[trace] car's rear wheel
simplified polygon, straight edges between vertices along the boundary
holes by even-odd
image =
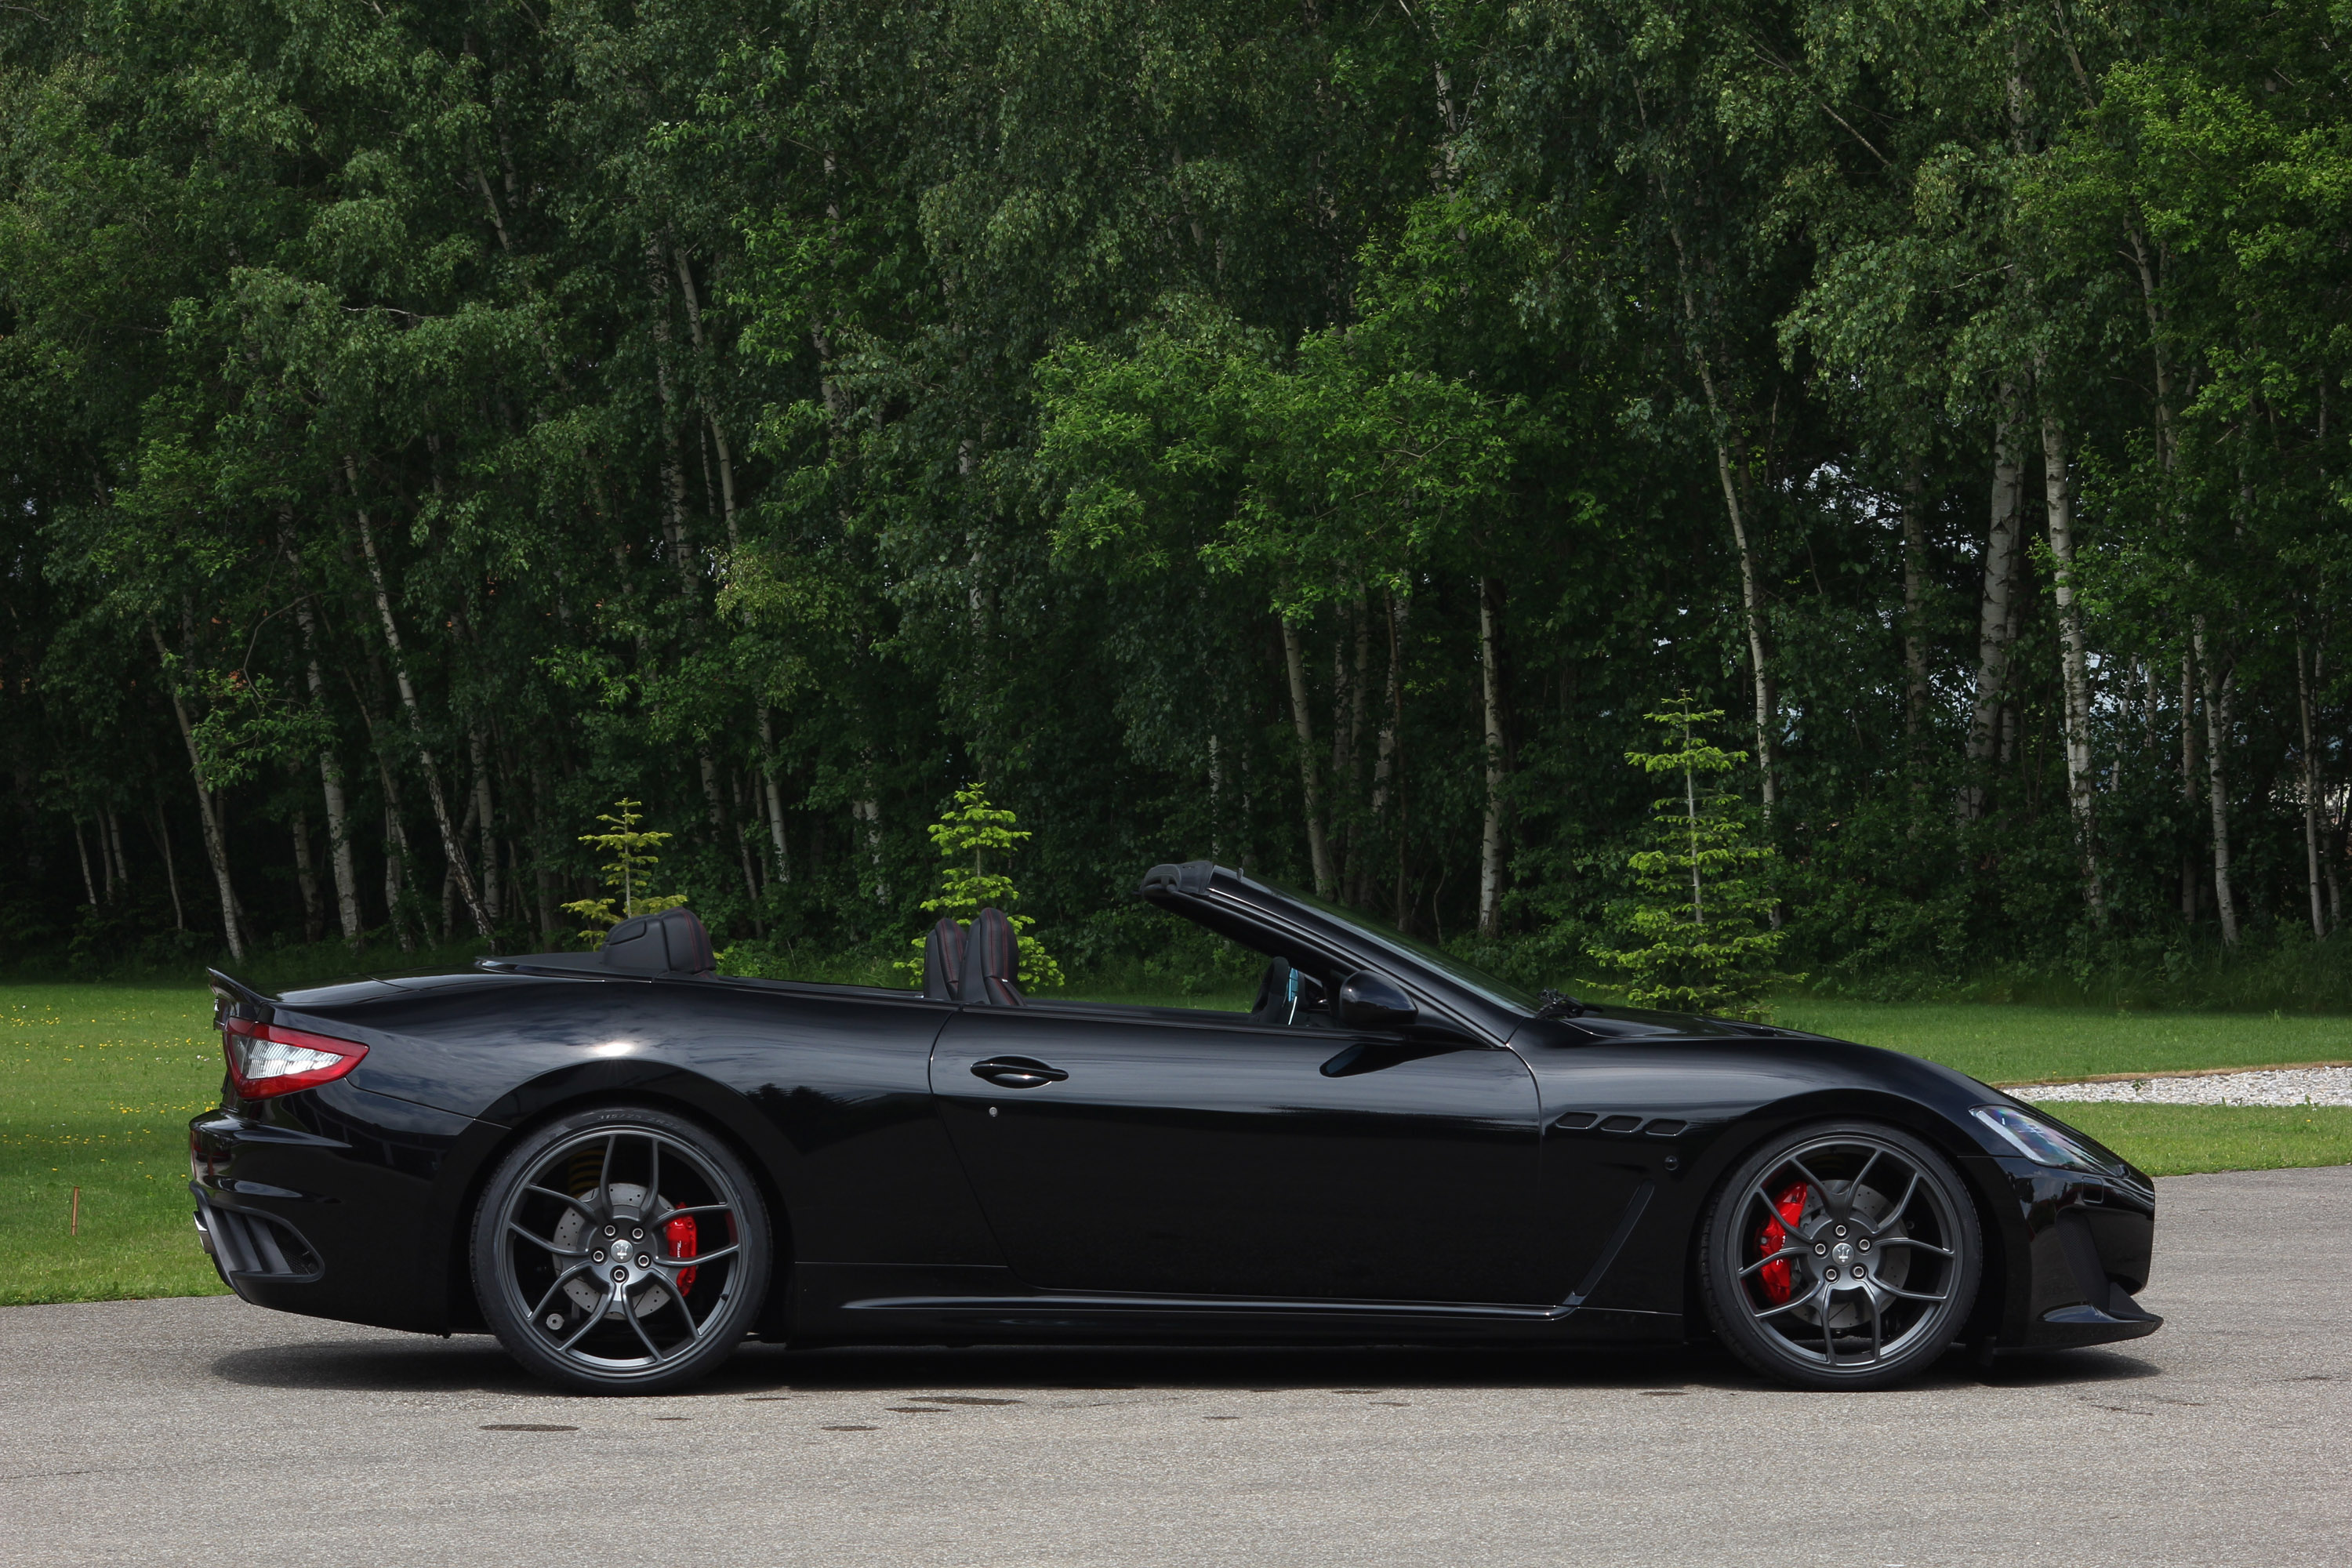
[[[476,1213],[471,1245],[472,1273],[479,1303],[499,1341],[527,1370],[581,1392],[644,1394],[674,1390],[707,1373],[730,1353],[756,1321],[770,1274],[770,1230],[764,1205],[744,1164],[721,1139],[690,1121],[648,1107],[605,1107],[562,1115],[518,1144],[492,1175]]]
[[[1700,1230],[1699,1278],[1708,1315],[1720,1339],[1748,1365],[1775,1379],[1818,1388],[1885,1387],[1916,1373],[1944,1353],[1967,1322],[1980,1277],[1982,1244],[1975,1210],[1958,1173],[1942,1155],[1906,1131],[1868,1121],[1840,1121],[1805,1127],[1769,1141],[1737,1167],[1715,1194]]]

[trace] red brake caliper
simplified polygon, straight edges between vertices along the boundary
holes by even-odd
[[[692,1215],[676,1215],[665,1223],[664,1233],[669,1255],[673,1258],[689,1258],[698,1255],[698,1237],[696,1221]],[[690,1293],[698,1269],[688,1268],[678,1273],[677,1284],[680,1295]]]
[[[1772,1202],[1777,1214],[1761,1227],[1757,1240],[1759,1257],[1776,1259],[1765,1264],[1759,1273],[1762,1288],[1773,1305],[1783,1304],[1790,1299],[1792,1289],[1790,1260],[1774,1258],[1785,1246],[1788,1229],[1795,1227],[1801,1215],[1808,1193],[1807,1184],[1800,1181],[1785,1188]]]

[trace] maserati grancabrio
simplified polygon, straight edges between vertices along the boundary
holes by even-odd
[[[1711,1334],[1761,1374],[1810,1388],[1875,1388],[1915,1375],[1948,1352],[2089,1345],[2151,1333],[2161,1321],[2135,1302],[2149,1274],[2155,1190],[2138,1169],[2045,1113],[1941,1065],[1778,1026],[1593,1005],[1524,991],[1348,910],[1208,861],[1153,868],[1142,899],[1265,959],[1264,979],[1248,1013],[1026,998],[1012,927],[995,910],[930,932],[919,992],[720,976],[702,922],[684,909],[623,921],[595,952],[488,958],[460,973],[367,978],[273,995],[213,974],[227,1070],[220,1105],[190,1124],[196,1226],[224,1280],[250,1304],[428,1334],[489,1331],[530,1372],[576,1391],[651,1394],[704,1375],[749,1337],[799,1345],[1012,1342],[1675,1342]]]

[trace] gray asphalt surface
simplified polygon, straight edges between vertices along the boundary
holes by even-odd
[[[1712,1352],[1613,1355],[1470,1352],[796,1352],[752,1346],[692,1394],[651,1400],[573,1399],[520,1377],[487,1339],[425,1340],[278,1315],[220,1298],[0,1310],[0,1563],[442,1564],[1093,1563],[1733,1564],[2352,1564],[2352,1168],[2176,1178],[2161,1183],[2158,1276],[2144,1300],[2170,1320],[2159,1334],[2124,1348],[2002,1362],[1988,1381],[1955,1363],[1918,1386],[1877,1394],[1803,1394],[1765,1386]]]

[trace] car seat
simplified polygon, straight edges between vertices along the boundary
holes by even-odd
[[[923,994],[928,1000],[955,1001],[963,972],[969,938],[966,926],[950,919],[941,918],[925,938],[923,959]]]
[[[1288,1023],[1295,993],[1291,979],[1292,967],[1286,958],[1276,957],[1272,959],[1264,973],[1250,1016],[1253,1021],[1261,1024],[1278,1026]]]
[[[1024,1005],[1015,981],[1018,961],[1018,938],[1010,920],[1000,910],[991,907],[979,911],[971,923],[961,971],[956,988],[956,999],[970,1004],[1011,1006]]]

